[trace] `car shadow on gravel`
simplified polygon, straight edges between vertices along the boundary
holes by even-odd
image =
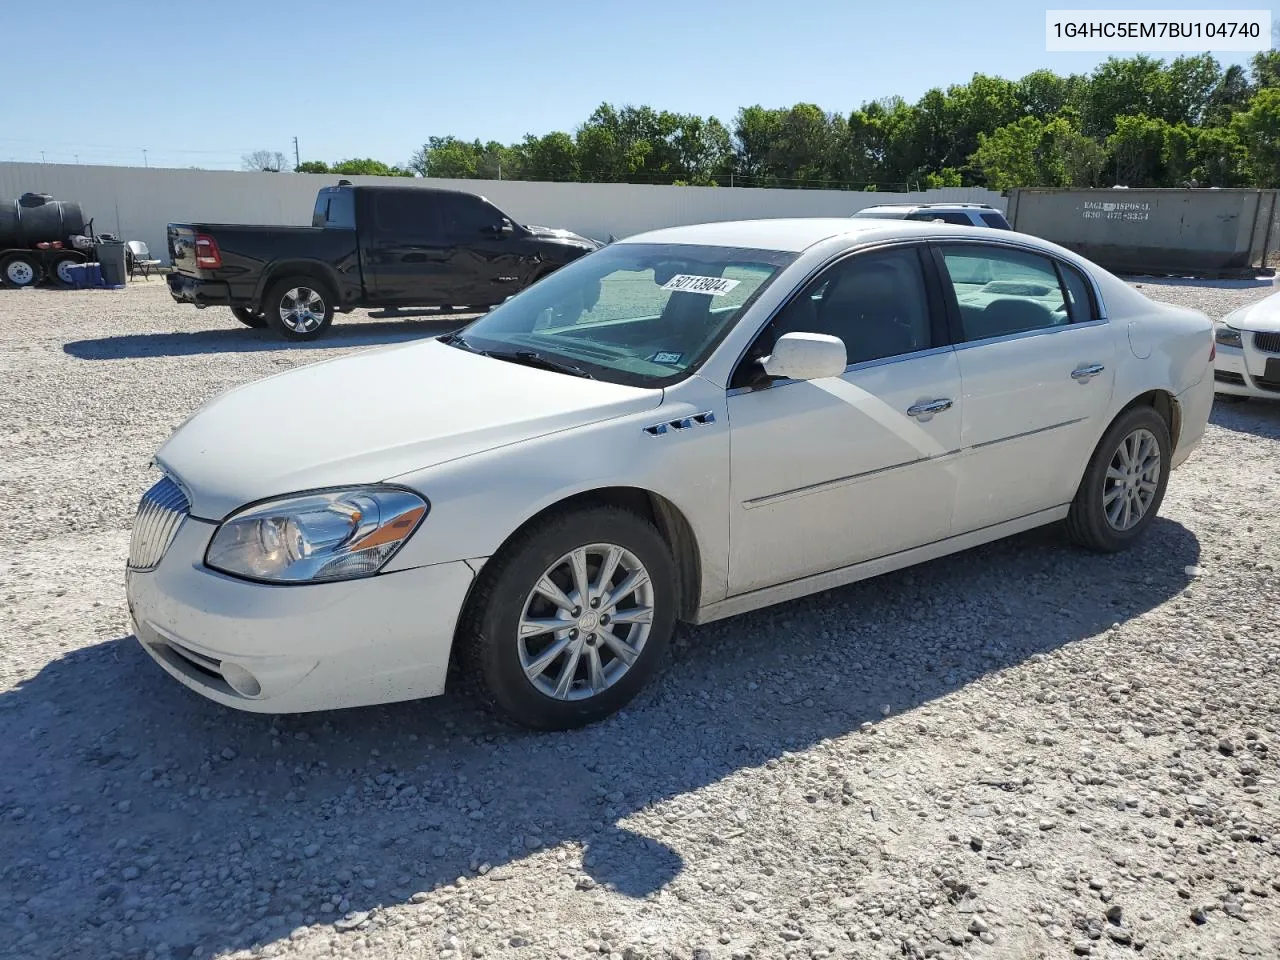
[[[1210,417],[1210,423],[1226,429],[1255,436],[1280,439],[1280,395],[1275,402],[1262,399],[1249,399],[1245,402],[1226,400],[1221,396],[1217,396]]]
[[[295,349],[316,350],[384,345],[439,336],[457,329],[469,321],[470,317],[432,315],[428,317],[411,316],[389,321],[337,321],[324,336],[317,340],[295,343],[285,341],[269,330],[241,328],[164,333],[126,334],[68,342],[62,347],[65,353],[82,360],[106,360],[190,356],[207,354],[276,351]]]
[[[673,881],[685,867],[679,851],[645,835],[644,823],[663,818],[666,836],[738,834],[753,829],[721,807],[701,805],[698,789],[882,720],[885,704],[895,718],[990,674],[1096,635],[1158,606],[1184,590],[1201,549],[1193,532],[1160,518],[1141,543],[1125,554],[1102,556],[1072,549],[1052,527],[880,578],[701,627],[680,627],[667,669],[628,711],[576,733],[537,734],[509,727],[464,695],[376,708],[276,717],[230,712],[191,693],[160,672],[130,636],[73,650],[0,697],[0,913],[23,956],[205,956],[275,941],[302,924],[333,922],[355,910],[344,926],[362,923],[362,914],[478,873],[487,877],[476,894],[503,897],[502,881],[519,861],[539,857],[549,896],[572,898],[598,884],[640,898]],[[443,934],[448,919],[436,917],[423,930]]]

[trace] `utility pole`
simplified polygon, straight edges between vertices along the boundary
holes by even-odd
[[[144,157],[144,168],[149,168],[149,163],[147,153],[148,152],[146,148],[142,148],[142,152]]]
[[[300,158],[298,136],[292,137],[295,150],[295,172],[299,166],[300,168]]]
[[[502,179],[502,175],[501,160],[499,159],[497,163],[497,167],[498,179],[500,182]]]
[[[42,163],[46,163],[46,158],[45,151],[41,150]]]

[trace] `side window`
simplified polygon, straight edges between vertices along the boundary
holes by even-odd
[[[941,249],[947,277],[954,289],[959,309],[963,338],[967,342],[1031,331],[1070,323],[1070,319],[1063,292],[1054,263],[1047,258],[1017,250],[992,247],[945,246]]]
[[[924,350],[934,345],[924,279],[918,247],[907,247],[852,256],[828,268],[786,306],[771,324],[772,336],[766,336],[768,347],[784,332],[809,332],[833,335],[844,341],[850,365]]]
[[[434,210],[435,196],[423,190],[419,196],[409,190],[395,190],[375,194],[375,215],[379,228],[386,233],[404,237],[423,238],[433,235],[437,230]]]
[[[979,215],[983,222],[989,227],[1009,230],[1011,228],[1004,216],[998,213],[980,213]]]
[[[1077,269],[1062,263],[1058,263],[1066,291],[1071,322],[1076,323],[1088,322],[1097,319],[1097,316],[1089,285],[1084,276]]]
[[[441,197],[440,206],[445,233],[453,237],[470,239],[476,237],[502,223],[503,216],[496,208],[481,198],[463,194],[452,196],[446,194]]]

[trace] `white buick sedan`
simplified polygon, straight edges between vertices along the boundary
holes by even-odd
[[[566,728],[603,718],[631,700],[659,666],[677,619],[699,624],[863,579],[1063,519],[1072,540],[1101,552],[1125,549],[1156,517],[1170,474],[1201,440],[1214,395],[1212,323],[1201,313],[1156,303],[1072,252],[1025,235],[932,223],[805,219],[710,224],[662,230],[615,243],[554,273],[455,334],[308,366],[230,391],[201,408],[171,436],[155,457],[163,476],[143,497],[132,533],[126,590],[139,641],[168,673],[223,705],[261,712],[309,711],[439,695],[451,656],[460,658],[510,717],[537,728]]]
[[[1260,301],[1237,309],[1215,324],[1216,355],[1215,370],[1216,389],[1218,393],[1243,398],[1250,397],[1280,399],[1280,292]]]

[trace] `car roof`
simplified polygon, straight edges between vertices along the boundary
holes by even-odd
[[[855,242],[866,240],[903,237],[953,236],[989,238],[990,229],[938,223],[892,220],[839,218],[799,218],[726,221],[659,229],[631,236],[619,243],[663,243],[717,246],[799,252],[830,238],[844,236]]]

